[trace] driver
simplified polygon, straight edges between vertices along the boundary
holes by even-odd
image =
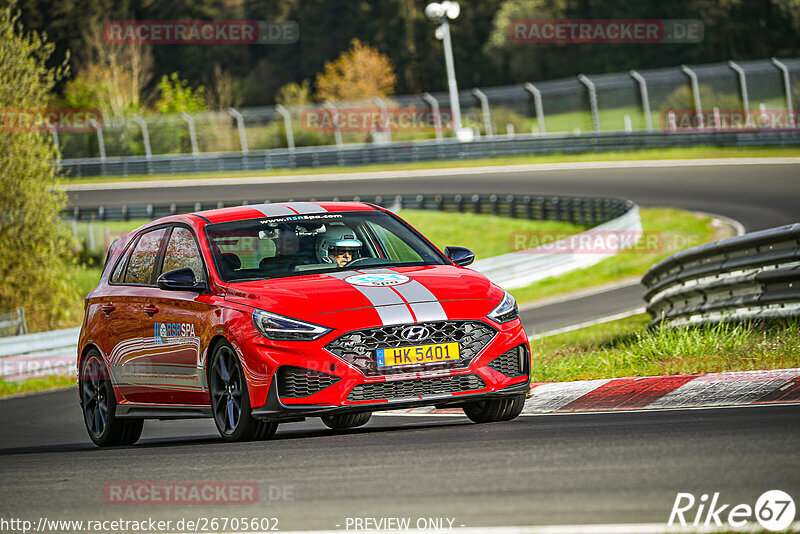
[[[317,255],[319,260],[323,263],[334,263],[341,268],[353,260],[358,259],[361,251],[362,243],[356,236],[354,231],[348,227],[344,226],[330,226],[326,232],[318,237],[317,244]]]

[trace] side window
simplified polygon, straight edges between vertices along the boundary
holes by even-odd
[[[175,227],[172,232],[167,245],[162,272],[167,272],[175,269],[186,268],[191,268],[194,273],[196,281],[201,281],[205,280],[205,276],[202,260],[194,238],[192,233],[189,229],[182,227]]]
[[[422,257],[404,241],[398,236],[381,226],[370,221],[367,223],[382,246],[386,251],[392,260],[404,262],[418,262],[423,261]]]
[[[122,256],[116,265],[111,277],[111,282],[117,284],[122,282],[122,276],[124,269],[125,265],[130,254],[131,249],[129,248]]]
[[[153,272],[157,257],[166,229],[163,228],[143,234],[139,239],[131,254],[125,276],[125,283],[140,284],[151,284]]]

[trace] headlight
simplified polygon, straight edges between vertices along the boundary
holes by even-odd
[[[501,302],[493,311],[488,314],[488,317],[499,323],[506,323],[518,317],[518,308],[514,297],[505,290],[504,296]]]
[[[332,330],[331,329],[278,315],[261,310],[256,310],[253,314],[253,321],[256,328],[266,337],[273,340],[312,340],[320,338]]]

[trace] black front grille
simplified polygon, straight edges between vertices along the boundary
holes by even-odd
[[[525,364],[525,359],[527,356],[527,351],[524,345],[520,345],[496,358],[487,365],[489,367],[509,377],[515,377],[522,376],[527,374],[527,367]],[[521,350],[522,356],[520,354]]]
[[[314,370],[291,366],[282,366],[278,372],[278,386],[279,396],[285,398],[297,398],[310,396],[338,382],[340,378],[336,376]]]
[[[387,326],[350,332],[341,336],[327,345],[326,349],[360,369],[365,376],[373,376],[411,372],[430,367],[439,369],[462,368],[467,366],[489,343],[497,333],[495,329],[485,323],[477,321],[438,321],[440,322],[420,323],[414,325],[427,327],[431,334],[421,341],[410,342],[402,337],[401,332],[410,325],[406,324]],[[459,342],[460,360],[441,362],[411,366],[400,366],[378,370],[377,363],[376,350],[382,348],[403,347],[448,342]]]
[[[428,395],[437,395],[482,389],[486,387],[484,382],[478,375],[470,374],[431,379],[400,380],[356,385],[348,396],[348,401],[356,401],[392,399],[400,399]]]

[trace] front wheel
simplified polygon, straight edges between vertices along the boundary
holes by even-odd
[[[82,361],[79,377],[80,404],[83,412],[85,425],[90,437],[95,444],[101,447],[123,445],[132,445],[140,438],[143,428],[143,419],[122,419],[115,416],[116,399],[106,366],[98,350],[92,349]]]
[[[371,417],[371,412],[361,412],[363,413],[341,414],[337,415],[323,416],[322,420],[325,425],[332,429],[343,429],[359,427],[367,423]]]
[[[482,423],[506,421],[512,420],[519,416],[524,406],[526,397],[524,393],[511,397],[496,399],[491,399],[469,403],[463,406],[463,410],[469,419],[476,423]]]
[[[249,397],[246,380],[238,357],[233,348],[227,343],[223,343],[217,346],[212,356],[209,380],[209,387],[212,412],[216,426],[222,438],[226,441],[246,441],[271,438],[277,430],[277,422],[260,421],[252,417]]]

